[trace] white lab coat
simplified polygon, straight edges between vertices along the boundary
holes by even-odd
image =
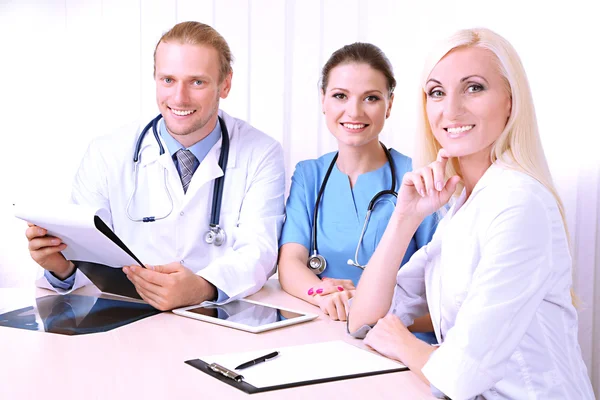
[[[168,177],[168,188],[173,200],[173,210],[167,218],[149,223],[131,221],[125,212],[134,186],[133,162],[134,148],[142,127],[136,126],[115,134],[98,138],[91,143],[76,175],[72,190],[73,203],[105,208],[110,211],[112,220],[106,222],[143,263],[155,265],[177,261],[212,283],[232,299],[244,297],[258,291],[275,270],[280,232],[284,217],[284,201],[285,177],[282,147],[278,142],[245,122],[218,111],[229,131],[230,149],[224,185],[219,225],[226,231],[226,242],[221,246],[208,245],[203,238],[209,227],[214,180],[224,174],[218,164],[221,145],[221,138],[211,149],[194,174],[185,195],[176,168],[164,142],[165,153],[160,157],[157,142],[150,129],[142,143],[137,189],[129,211],[134,219],[146,216],[163,216],[169,211],[170,203],[165,189],[164,170]],[[90,281],[78,271],[72,291]],[[42,276],[38,281],[38,286],[54,289]]]
[[[577,314],[570,297],[571,277],[571,259],[564,227],[555,199],[545,187],[526,174],[492,165],[478,183],[466,203],[464,192],[440,223],[431,243],[419,250],[399,272],[391,309],[408,327],[416,317],[430,312],[436,336],[441,345],[431,356],[422,371],[432,385],[454,400],[475,399],[569,399],[586,400],[594,397],[577,338]]]

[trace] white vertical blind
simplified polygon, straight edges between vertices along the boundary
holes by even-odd
[[[130,121],[145,122],[157,113],[153,75],[153,54],[157,39],[177,22],[196,19],[214,26],[227,40],[235,57],[233,88],[221,107],[233,115],[246,120],[284,144],[288,182],[297,162],[336,149],[336,142],[328,132],[322,116],[318,86],[321,67],[335,49],[358,40],[371,42],[382,48],[392,62],[398,83],[392,112],[380,139],[409,156],[413,152],[418,81],[424,59],[433,41],[457,29],[484,25],[504,35],[517,49],[527,70],[534,96],[543,144],[559,191],[565,203],[574,249],[574,287],[582,302],[580,310],[580,343],[596,389],[600,384],[600,272],[600,129],[597,121],[600,102],[596,87],[599,67],[598,41],[600,34],[594,1],[580,0],[547,3],[510,0],[493,2],[432,0],[425,2],[382,0],[136,0],[0,0],[0,107],[2,142],[0,149],[0,236],[0,287],[31,285],[37,268],[28,256],[23,224],[11,216],[12,203],[25,199],[68,198],[73,175],[90,140]]]
[[[250,27],[250,1],[228,0],[215,1],[216,14],[215,12],[215,25],[213,25],[224,37],[227,41],[234,56],[232,88],[228,97],[222,104],[222,108],[232,115],[247,121],[249,120],[251,107],[250,100],[251,77],[250,54],[251,37],[249,33]]]

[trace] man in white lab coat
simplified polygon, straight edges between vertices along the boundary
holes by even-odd
[[[72,202],[111,211],[107,223],[132,252],[152,264],[147,267],[129,266],[122,268],[142,298],[157,309],[167,310],[208,300],[220,301],[247,296],[259,290],[275,269],[278,239],[284,216],[284,169],[282,148],[278,142],[241,120],[234,118],[219,110],[219,100],[228,96],[232,83],[231,52],[224,38],[210,26],[196,22],[184,22],[175,26],[159,40],[154,55],[157,103],[163,118],[157,126],[160,140],[155,139],[151,129],[143,138],[139,151],[139,168],[135,173],[133,160],[141,130],[138,126],[92,141],[73,182]],[[46,270],[37,285],[66,293],[89,282],[71,261],[65,259],[61,252],[67,247],[59,238],[48,236],[45,229],[32,225],[26,231],[32,258]],[[212,218],[214,181],[225,174],[219,224],[225,231],[225,242],[219,247],[204,241]],[[218,162],[225,132],[230,141],[227,166],[223,172]],[[155,222],[140,222],[145,216],[156,216]],[[159,141],[164,149],[164,154],[160,154]]]

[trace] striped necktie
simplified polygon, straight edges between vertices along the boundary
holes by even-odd
[[[179,166],[179,172],[181,180],[183,187],[184,193],[187,192],[190,183],[194,172],[197,167],[194,165],[197,160],[195,156],[188,150],[180,149],[175,154],[177,158]]]

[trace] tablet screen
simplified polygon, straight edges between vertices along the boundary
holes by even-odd
[[[215,305],[191,308],[186,310],[188,312],[227,321],[254,327],[257,327],[275,322],[282,321],[304,316],[304,314],[297,313],[268,306],[259,304],[255,304],[238,300],[222,305]]]

